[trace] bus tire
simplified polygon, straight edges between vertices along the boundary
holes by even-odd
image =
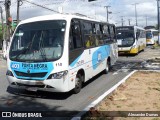
[[[73,90],[74,94],[76,94],[80,92],[82,87],[83,76],[82,75],[78,73],[76,77],[75,86],[75,88]]]
[[[105,74],[109,74],[108,73],[110,69],[110,60],[108,58],[106,62],[106,67],[104,71]]]

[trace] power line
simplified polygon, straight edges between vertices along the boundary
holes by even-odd
[[[56,13],[60,13],[59,12],[52,9],[46,7],[42,5],[37,4],[33,2],[27,0],[23,0],[25,1],[36,6],[46,9],[50,11],[52,11]]]
[[[62,2],[58,3],[48,3],[42,5],[44,6],[57,5],[58,5],[62,3]],[[23,8],[23,6],[20,8],[24,9],[28,8],[39,7],[39,6],[32,5],[28,6],[29,5],[25,6]]]

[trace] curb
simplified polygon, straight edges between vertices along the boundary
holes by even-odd
[[[151,72],[160,72],[160,70],[136,70],[138,71]]]
[[[138,71],[136,70],[135,70],[130,73],[115,85],[107,91],[94,101],[90,104],[84,109],[83,110],[83,111],[79,113],[74,117],[70,120],[81,120],[81,118],[86,112],[90,110],[91,107],[94,107],[100,102],[108,95],[111,93],[118,87],[123,83],[132,75],[136,72]]]

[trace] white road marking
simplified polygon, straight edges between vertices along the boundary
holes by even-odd
[[[119,72],[114,72],[113,75],[117,75],[118,73]]]
[[[128,72],[130,69],[131,68],[136,65],[136,63],[134,64],[128,64],[124,66],[120,69],[113,73],[112,75],[116,75],[120,72]]]

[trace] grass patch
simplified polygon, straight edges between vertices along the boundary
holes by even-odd
[[[121,108],[121,106],[117,106],[117,108]]]
[[[154,118],[151,120],[160,120],[160,118]]]
[[[155,90],[160,91],[160,88],[153,88],[153,90]]]

